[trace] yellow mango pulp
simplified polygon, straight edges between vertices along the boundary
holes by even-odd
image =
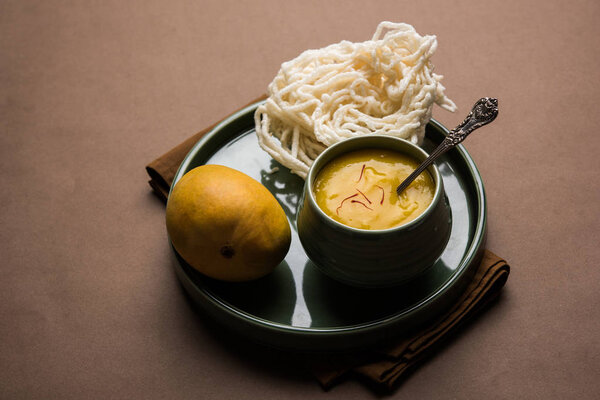
[[[313,190],[317,204],[328,216],[341,223],[358,229],[375,230],[388,229],[408,223],[424,212],[432,201],[435,190],[434,181],[427,171],[423,172],[399,197],[396,193],[396,187],[419,165],[418,161],[402,153],[381,149],[364,149],[347,153],[336,158],[324,166],[315,179]]]

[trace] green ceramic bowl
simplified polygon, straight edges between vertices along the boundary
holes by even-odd
[[[336,221],[324,213],[318,206],[312,189],[317,175],[328,162],[345,153],[366,148],[379,148],[403,153],[421,162],[429,155],[418,146],[408,141],[390,136],[370,135],[346,140],[327,148],[313,163],[307,177],[299,207],[297,221],[298,234],[306,253],[311,260],[322,272],[339,281],[353,286],[368,287],[379,287],[399,285],[416,277],[432,266],[442,253],[448,241],[451,230],[451,216],[439,171],[434,164],[427,169],[434,181],[435,189],[433,200],[427,209],[415,219],[401,226],[382,230],[368,230],[353,228]]]

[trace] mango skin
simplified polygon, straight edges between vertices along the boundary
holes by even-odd
[[[289,249],[291,241],[291,230],[284,211],[273,195],[260,183],[239,171],[221,165],[204,165],[195,168],[185,174],[174,187],[168,199],[166,210],[166,223],[168,234],[175,249],[188,264],[203,274],[215,279],[236,282],[253,280],[269,274],[284,258]]]

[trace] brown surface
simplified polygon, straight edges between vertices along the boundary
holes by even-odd
[[[596,1],[412,2],[318,2],[240,4],[223,0],[199,2],[95,2],[93,7],[77,2],[3,1],[0,8],[0,150],[2,198],[0,249],[3,270],[0,282],[0,399],[148,398],[361,398],[374,396],[361,383],[347,382],[326,393],[308,376],[275,353],[258,354],[242,351],[189,305],[174,277],[164,227],[163,204],[149,192],[144,164],[264,91],[281,64],[304,50],[347,39],[355,41],[369,39],[380,19],[410,22],[419,32],[436,34],[440,45],[433,61],[460,113],[449,114],[437,108],[433,115],[448,126],[456,125],[476,97],[498,96],[502,113],[494,123],[465,142],[485,181],[490,207],[488,247],[511,262],[511,278],[499,302],[400,386],[392,398],[598,398],[600,387],[596,372],[600,364],[600,270],[596,265],[600,255],[600,163],[595,155],[600,148],[599,73],[600,4]]]

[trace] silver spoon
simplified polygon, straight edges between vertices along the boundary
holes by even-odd
[[[450,132],[442,142],[397,188],[397,194],[400,195],[410,184],[415,179],[437,158],[460,143],[472,132],[478,128],[491,122],[495,119],[498,113],[498,99],[487,97],[477,101],[468,115],[463,122]]]

